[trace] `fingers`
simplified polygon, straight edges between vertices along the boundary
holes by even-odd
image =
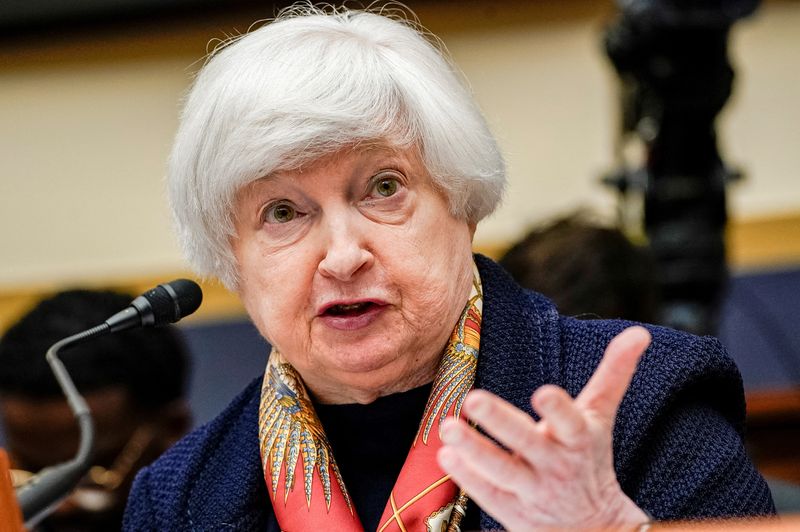
[[[557,523],[586,522],[594,516],[597,508],[609,507],[610,498],[604,495],[615,480],[611,448],[611,427],[618,407],[629,385],[639,360],[650,342],[650,334],[643,327],[632,327],[623,331],[610,342],[598,367],[579,396],[573,400],[566,391],[554,385],[541,386],[532,396],[531,403],[542,419],[538,422],[521,410],[484,390],[473,390],[466,396],[462,412],[510,451],[502,449],[467,425],[464,420],[446,420],[441,427],[444,445],[437,454],[441,467],[486,511],[508,528],[532,529]]]
[[[438,461],[443,470],[449,474],[456,484],[466,491],[470,498],[482,509],[502,522],[506,528],[517,528],[516,523],[519,519],[520,502],[514,494],[503,489],[495,483],[499,477],[487,477],[480,473],[453,447],[447,446],[440,448],[437,454]]]
[[[576,400],[579,405],[588,407],[607,418],[613,419],[629,385],[639,360],[651,341],[651,337],[648,331],[640,326],[634,326],[626,329],[611,340],[598,367]]]
[[[502,479],[503,486],[510,490],[529,491],[533,489],[531,470],[524,466],[521,459],[501,449],[462,420],[450,418],[442,422],[442,440],[449,448],[454,450],[463,463],[472,465],[472,469],[483,476],[485,481],[493,479]]]
[[[463,409],[466,415],[481,426],[503,445],[523,456],[529,463],[534,464],[538,461],[532,450],[540,447],[543,438],[548,437],[568,447],[578,447],[585,443],[587,436],[587,410],[593,411],[603,419],[613,421],[618,407],[628,387],[639,360],[650,342],[650,333],[639,325],[624,330],[610,342],[597,369],[577,399],[573,400],[564,389],[550,385],[541,386],[532,396],[532,406],[546,423],[545,430],[536,430],[536,423],[529,416],[512,405],[485,391],[473,390],[466,398]]]
[[[536,423],[529,415],[490,393],[480,390],[471,391],[464,404],[464,412],[473,421],[478,424],[502,444],[525,458],[529,463],[534,464],[541,461],[541,456],[538,451],[541,447],[544,439],[549,439],[569,447],[577,447],[583,445],[587,437],[586,418],[566,391],[554,385],[545,385],[538,389],[532,397],[532,406],[547,423],[542,425]]]
[[[533,407],[543,420],[547,420],[547,428],[549,436],[568,447],[577,447],[585,443],[587,435],[587,429],[585,417],[577,407],[574,401],[565,390],[553,385],[546,385],[539,388],[533,395],[531,401]]]
[[[467,395],[462,410],[472,421],[478,424],[488,433],[504,446],[518,453],[531,464],[536,463],[536,452],[541,446],[542,435],[536,430],[536,422],[527,414],[500,398],[486,391],[478,389],[472,391]]]

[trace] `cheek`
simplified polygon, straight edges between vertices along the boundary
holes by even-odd
[[[308,261],[304,261],[300,253],[285,253],[271,254],[267,258],[255,248],[237,253],[241,278],[239,295],[249,315],[261,333],[269,340],[277,337],[271,332],[278,331],[291,331],[296,329],[285,324],[295,322],[305,312],[314,269],[310,267]]]
[[[442,279],[450,280],[448,284],[453,288],[455,284],[454,279],[460,279],[467,272],[471,272],[472,257],[471,252],[471,240],[469,228],[466,223],[452,218],[446,210],[446,206],[440,206],[432,215],[425,219],[415,231],[416,240],[416,258],[421,264],[422,271],[432,278],[433,283]]]
[[[406,250],[398,251],[397,256],[403,257],[399,270],[403,272],[404,280],[400,282],[405,302],[404,306],[409,319],[426,326],[447,322],[448,326],[454,312],[459,312],[468,295],[465,291],[470,284],[472,273],[471,241],[468,227],[462,222],[454,220],[445,214],[428,219],[415,233],[414,237],[407,240],[410,245]]]

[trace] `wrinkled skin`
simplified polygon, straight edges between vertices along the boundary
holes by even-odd
[[[298,171],[280,172],[254,182],[240,192],[235,205],[237,237],[232,242],[240,279],[238,293],[258,329],[301,374],[306,384],[319,401],[334,403],[353,402],[369,403],[378,397],[431,382],[435,374],[442,350],[468,298],[472,277],[471,239],[474,227],[450,214],[446,198],[436,189],[414,150],[396,150],[374,147],[346,149]],[[380,310],[366,323],[344,330],[319,314],[331,302],[366,300],[380,301]]]

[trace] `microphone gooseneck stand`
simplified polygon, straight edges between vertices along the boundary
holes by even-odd
[[[89,407],[78,391],[58,355],[61,349],[83,343],[99,336],[139,327],[155,327],[175,322],[195,311],[202,301],[202,291],[195,282],[184,279],[180,279],[160,285],[133,300],[127,308],[113,315],[102,324],[58,341],[47,350],[46,358],[80,428],[80,441],[78,451],[73,459],[44,469],[16,491],[17,501],[21,509],[26,526],[32,527],[47,515],[72,490],[91,467],[94,442],[94,426]]]
[[[94,426],[90,411],[84,399],[77,390],[65,367],[58,357],[59,352],[62,348],[76,345],[109,332],[111,327],[104,323],[93,328],[60,340],[48,349],[46,358],[66,398],[80,429],[80,442],[78,451],[72,460],[46,468],[37,474],[17,491],[17,498],[26,524],[33,524],[47,515],[49,509],[69,492],[87,472],[91,465],[94,442]]]

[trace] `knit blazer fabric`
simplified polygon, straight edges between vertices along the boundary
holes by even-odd
[[[702,338],[660,327],[648,326],[654,340],[644,355],[619,409],[613,434],[614,463],[620,486],[640,507],[658,520],[764,515],[775,513],[768,487],[747,456],[742,439],[745,408],[742,381],[736,367],[715,338]],[[261,381],[258,377],[213,421],[193,431],[137,476],[126,508],[124,530],[216,531],[221,530],[270,530],[275,523],[259,456],[258,415]],[[580,320],[559,316],[553,304],[541,295],[522,289],[497,265],[479,254],[476,258],[484,288],[483,316],[476,386],[491,391],[532,415],[530,397],[534,390],[545,383],[559,385],[575,397],[589,380],[610,340],[631,323],[613,320]],[[482,529],[502,528],[491,516],[481,511]]]

